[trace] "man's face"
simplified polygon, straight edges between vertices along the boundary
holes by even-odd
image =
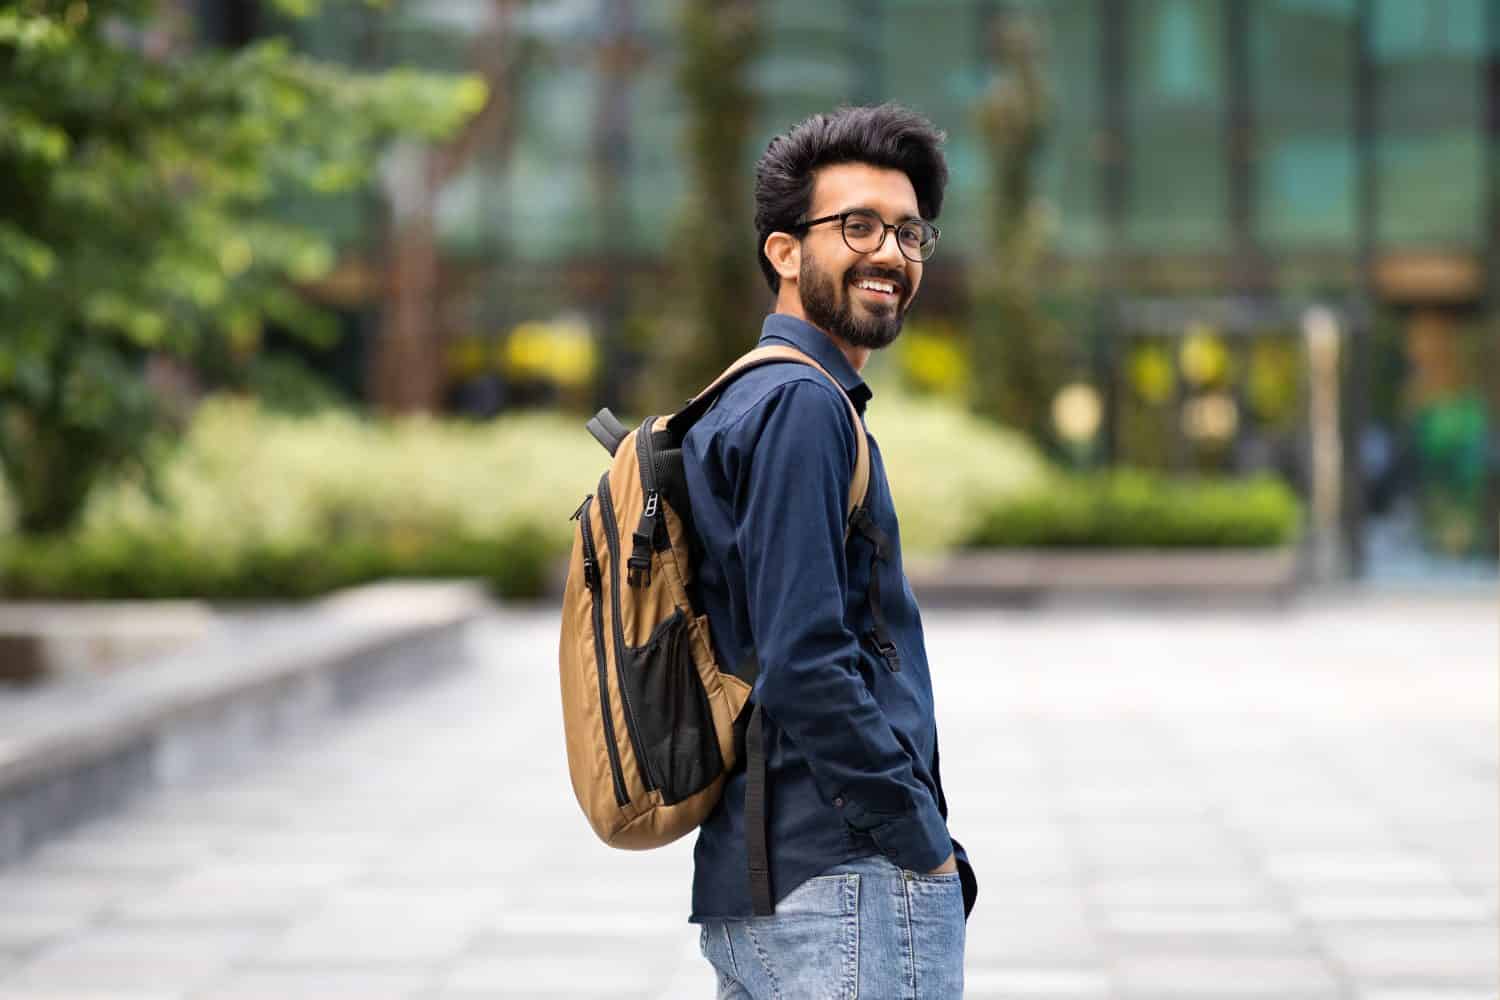
[[[848,248],[836,220],[810,228],[803,237],[798,289],[803,310],[810,322],[854,346],[880,350],[895,341],[921,280],[923,264],[906,259],[898,250],[896,234],[888,231],[880,248],[864,255]],[[825,166],[816,172],[811,205],[806,217],[813,219],[861,208],[872,211],[892,226],[919,217],[915,192],[907,175],[899,170],[855,163]],[[892,292],[861,284],[862,280],[888,284]]]

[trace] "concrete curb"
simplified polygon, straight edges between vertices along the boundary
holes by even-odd
[[[962,552],[938,559],[908,559],[907,571],[914,593],[925,606],[977,606],[989,603],[1036,603],[1048,601],[1175,602],[1218,604],[1266,603],[1281,604],[1293,598],[1305,579],[1299,549],[1290,546],[1270,549],[1145,549],[1083,550],[1015,549]]]
[[[115,674],[8,696],[0,704],[0,866],[17,859],[51,835],[115,810],[140,792],[189,781],[386,692],[410,687],[462,667],[467,626],[491,607],[481,588],[467,583],[389,583],[345,591],[295,611],[227,627],[195,645]]]

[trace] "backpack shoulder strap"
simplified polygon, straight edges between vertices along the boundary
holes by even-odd
[[[869,482],[869,447],[863,424],[853,403],[838,380],[814,359],[796,348],[780,345],[757,348],[740,357],[712,383],[689,401],[687,405],[668,420],[668,428],[678,442],[686,432],[711,406],[735,379],[749,371],[768,364],[790,362],[806,365],[821,373],[837,390],[845,401],[856,432],[857,452],[847,505],[847,514],[851,515],[864,504]]]

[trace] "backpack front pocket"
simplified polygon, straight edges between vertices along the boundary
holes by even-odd
[[[709,700],[692,655],[691,621],[679,606],[670,617],[659,624],[643,647],[628,647],[626,676],[630,702],[635,706],[642,745],[657,778],[664,804],[670,805],[683,800],[706,787],[724,771]]]

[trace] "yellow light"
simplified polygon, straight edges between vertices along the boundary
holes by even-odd
[[[1234,399],[1226,393],[1213,393],[1200,396],[1190,400],[1183,406],[1182,421],[1184,432],[1191,438],[1202,440],[1223,441],[1233,437],[1238,427],[1238,408]]]
[[[1094,437],[1098,430],[1102,419],[1102,405],[1097,389],[1086,383],[1075,383],[1062,388],[1054,398],[1052,409],[1053,423],[1062,439],[1074,442],[1086,441]]]
[[[1153,345],[1143,345],[1134,351],[1129,364],[1129,376],[1131,384],[1139,397],[1147,403],[1158,405],[1166,401],[1172,393],[1173,377],[1172,363],[1168,354],[1163,348]]]
[[[1225,346],[1212,328],[1202,324],[1195,324],[1184,339],[1180,355],[1180,363],[1184,376],[1194,384],[1205,385],[1215,382],[1224,376],[1228,367],[1228,355]]]

